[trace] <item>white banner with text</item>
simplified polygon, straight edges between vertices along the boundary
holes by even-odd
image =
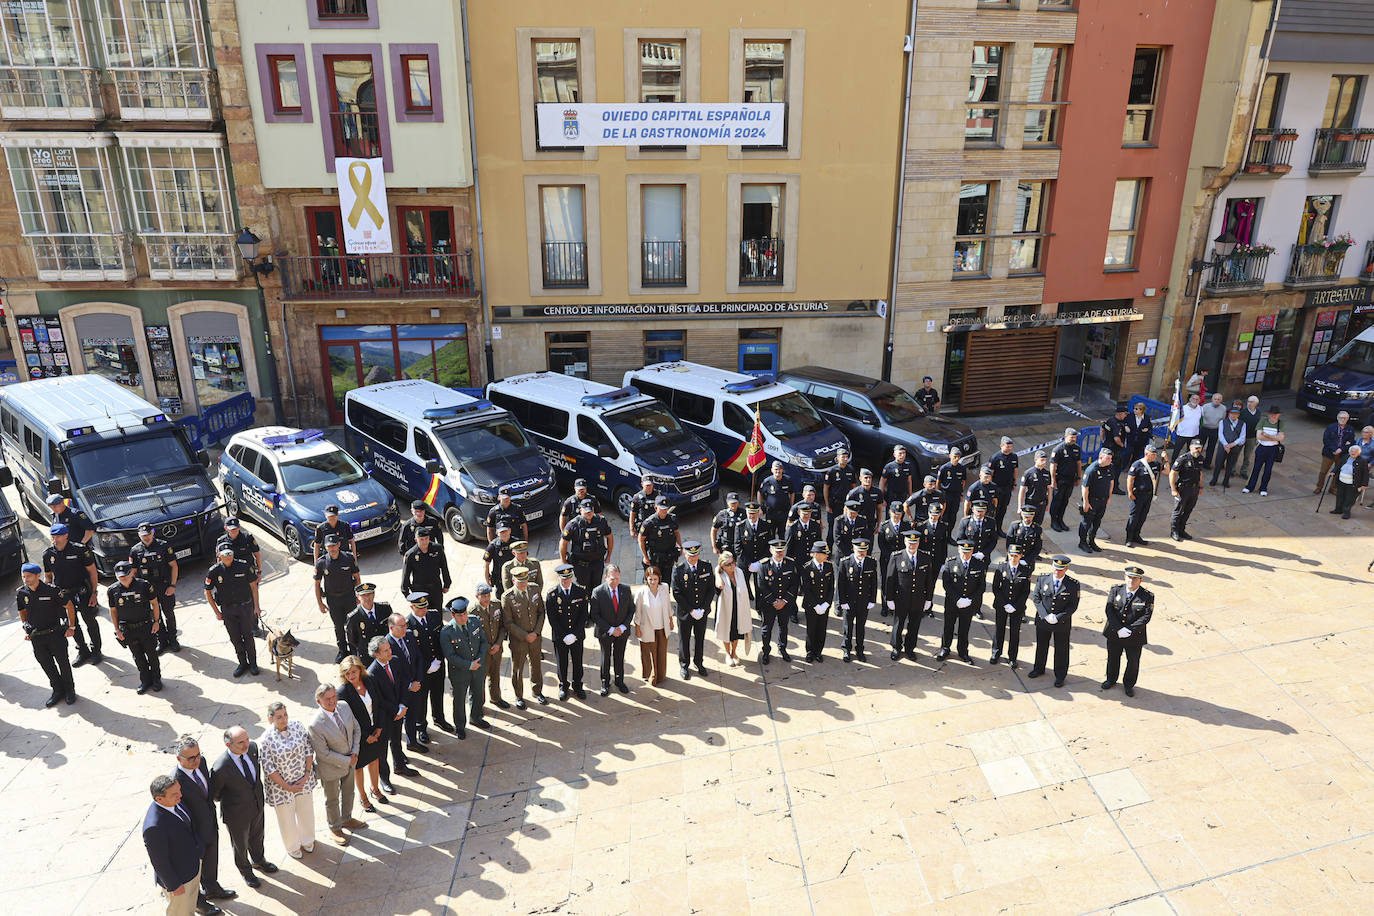
[[[383,159],[335,158],[335,165],[339,186],[340,208],[343,219],[344,251],[349,254],[384,254],[393,252],[383,166]]]
[[[663,146],[736,145],[749,146],[783,146],[785,141],[785,104],[776,103],[538,103],[536,109],[539,142],[542,147]]]

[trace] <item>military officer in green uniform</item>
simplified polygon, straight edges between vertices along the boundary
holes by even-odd
[[[543,598],[539,592],[529,587],[529,569],[517,565],[511,571],[513,588],[501,597],[501,606],[511,651],[512,673],[512,684],[516,697],[515,707],[525,710],[523,673],[528,662],[533,695],[542,706],[549,703],[542,690],[542,631],[545,620]]]
[[[487,679],[489,700],[501,709],[508,709],[511,705],[502,698],[499,682],[503,648],[506,634],[505,621],[500,602],[492,601],[493,589],[489,584],[482,582],[475,586],[476,606],[472,613],[483,627],[487,642],[486,659],[484,667]]]
[[[512,570],[516,567],[524,566],[528,571],[528,579],[529,587],[537,593],[542,593],[544,584],[539,559],[529,557],[528,542],[523,540],[512,541],[511,547],[513,555],[513,559],[505,564],[502,571],[503,593],[510,590],[513,586]]]
[[[469,720],[479,728],[491,728],[483,714],[483,678],[489,644],[482,622],[469,616],[467,598],[458,597],[451,600],[444,608],[450,619],[439,631],[439,644],[447,665],[449,679],[453,688],[453,722],[458,739],[466,738],[466,724]]]

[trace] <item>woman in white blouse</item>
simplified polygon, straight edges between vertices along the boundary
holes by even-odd
[[[259,741],[266,800],[276,813],[283,842],[288,854],[297,859],[314,850],[314,821],[313,792],[316,782],[313,769],[314,755],[306,730],[299,722],[289,722],[285,704],[273,701],[267,708],[268,726]]]
[[[674,627],[670,590],[663,582],[660,570],[655,566],[649,566],[645,572],[645,584],[636,589],[634,594],[635,604],[634,626],[636,636],[640,641],[643,676],[647,682],[656,685],[665,680],[668,644],[668,635]]]
[[[717,564],[716,584],[718,592],[715,634],[726,650],[728,657],[727,665],[732,667],[741,665],[737,652],[738,642],[744,639],[747,656],[752,623],[751,616],[751,603],[749,598],[745,571],[737,567],[733,553],[726,551],[720,554]]]

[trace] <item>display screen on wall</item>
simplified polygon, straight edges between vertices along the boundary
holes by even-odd
[[[20,337],[20,344],[23,355],[23,369],[28,379],[37,379],[67,375],[71,374],[60,318],[53,316],[16,316],[16,322]]]
[[[168,413],[179,414],[183,413],[183,408],[169,326],[163,325],[145,325],[145,330],[151,364],[159,406]]]

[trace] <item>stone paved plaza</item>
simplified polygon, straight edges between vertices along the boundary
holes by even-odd
[[[257,893],[244,886],[221,834],[221,883],[240,892],[226,912],[378,914],[427,913],[845,913],[1369,913],[1374,897],[1374,625],[1367,564],[1374,558],[1374,510],[1359,509],[1348,523],[1313,508],[1320,424],[1286,410],[1289,451],[1266,498],[1206,490],[1186,545],[1167,539],[1167,493],[1144,531],[1152,546],[1130,552],[1158,598],[1136,698],[1102,692],[1104,593],[1120,579],[1125,500],[1112,502],[1103,555],[1079,556],[1074,535],[1048,535],[1049,552],[1069,551],[1083,588],[1069,680],[1062,690],[1020,671],[987,665],[991,624],[974,624],[974,666],[933,662],[939,619],[924,622],[918,663],[888,661],[886,620],[870,619],[868,664],[841,664],[835,621],[825,664],[806,665],[794,630],[792,663],[726,669],[720,649],[708,642],[710,678],[644,687],[634,646],[626,655],[632,694],[488,713],[495,727],[462,740],[434,729],[434,754],[413,754],[419,778],[395,778],[397,793],[344,850],[324,840],[322,793],[315,793],[322,841],[300,862],[286,856],[269,814],[267,856],[282,867]],[[239,723],[260,734],[268,702],[283,697],[296,720],[312,715],[315,684],[334,677],[332,630],[312,601],[308,565],[286,561],[279,542],[252,528],[265,548],[265,618],[302,638],[296,680],[275,682],[272,669],[235,682],[226,637],[200,596],[198,569],[183,571],[178,612],[185,651],[163,657],[165,692],[138,697],[133,659],[105,631],[107,662],[75,670],[79,703],[43,710],[48,686],[19,630],[12,593],[0,602],[0,810],[7,812],[8,854],[0,859],[0,913],[160,912],[140,833],[150,777],[171,770],[174,738],[189,731],[212,761],[222,751],[221,730]],[[363,571],[399,609],[399,560],[390,544],[363,550]],[[470,595],[481,553],[471,545],[449,550],[458,593]],[[1041,416],[1014,431],[1022,445],[1054,437],[1064,420]],[[550,576],[557,534],[541,528],[532,546]],[[687,518],[687,531],[702,536],[710,514]],[[615,520],[620,559],[629,562],[623,522]],[[557,696],[546,644],[544,686]],[[589,676],[600,653],[588,648]]]

